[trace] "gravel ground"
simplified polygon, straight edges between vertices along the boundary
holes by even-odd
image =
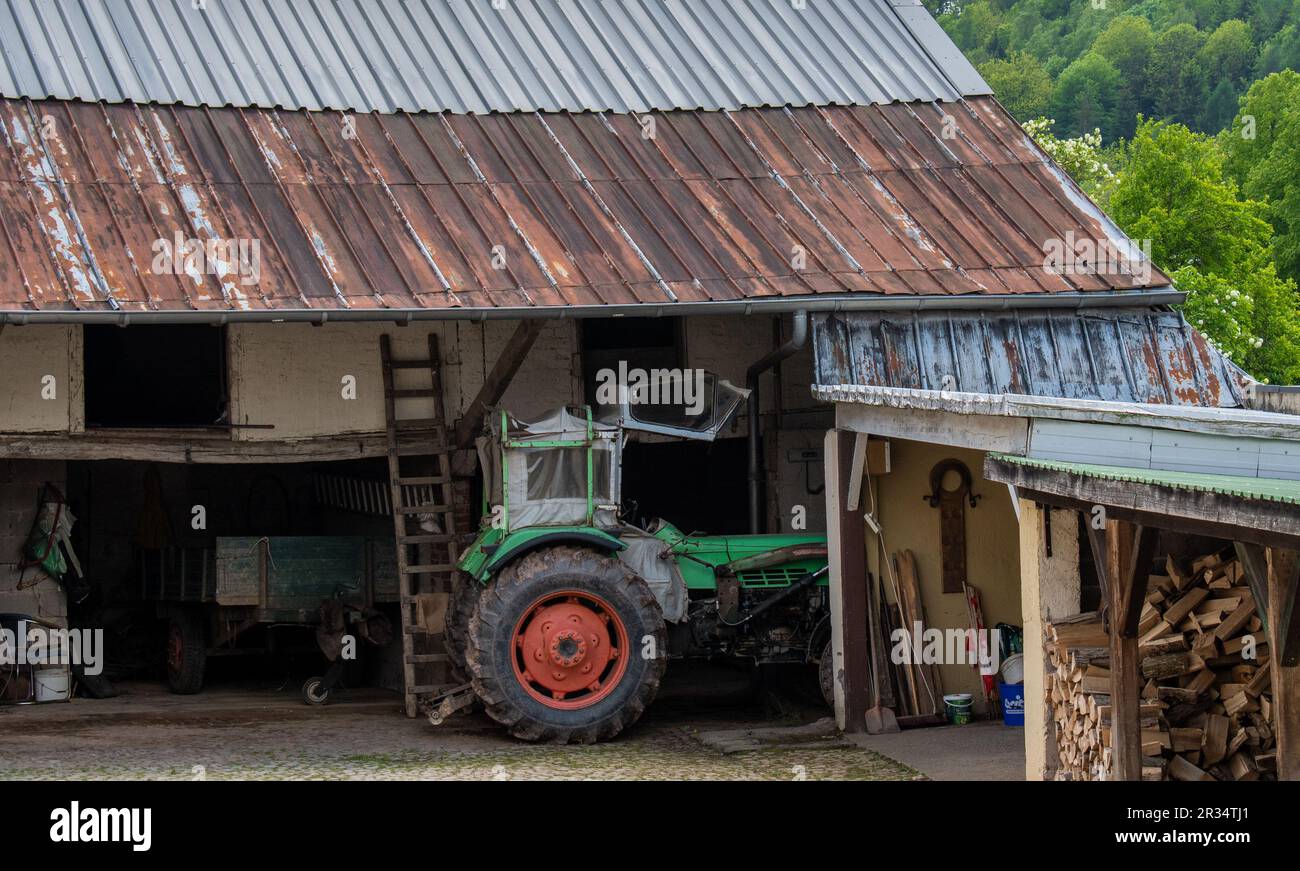
[[[881,755],[853,746],[812,747],[786,746],[724,755],[705,746],[695,736],[703,731],[799,723],[799,717],[787,712],[774,723],[768,712],[739,708],[704,708],[690,703],[655,705],[640,724],[613,742],[587,747],[531,745],[511,740],[481,713],[458,717],[437,729],[423,719],[409,720],[397,713],[391,697],[363,698],[356,703],[312,709],[272,695],[215,696],[211,702],[178,704],[175,697],[144,695],[124,700],[77,700],[71,705],[0,709],[0,780],[46,779],[377,780],[623,780],[881,780],[914,779],[917,772]]]

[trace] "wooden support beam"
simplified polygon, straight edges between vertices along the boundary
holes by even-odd
[[[1107,530],[1104,520],[1099,529],[1094,523],[1094,514],[1081,511],[1087,533],[1094,566],[1101,592],[1100,600],[1104,619],[1108,618],[1109,610],[1111,580],[1107,562]],[[1044,510],[1050,512],[1051,506],[1045,505]]]
[[[1133,540],[1128,561],[1125,565],[1125,587],[1123,603],[1124,609],[1116,618],[1125,637],[1138,637],[1142,610],[1144,606],[1151,568],[1159,541],[1159,531],[1153,527],[1138,525],[1133,528]]]
[[[854,433],[831,429],[827,434],[824,453],[831,587],[833,670],[838,725],[846,732],[863,732],[866,728],[866,713],[871,701],[870,648],[868,633],[870,607],[867,582],[865,525],[860,513],[847,508],[853,469]]]
[[[1108,520],[1106,525],[1104,570],[1108,576],[1108,609],[1110,616],[1110,662],[1112,721],[1111,740],[1113,777],[1117,780],[1139,781],[1142,770],[1137,620],[1146,592],[1148,574],[1158,538],[1157,530],[1122,521]]]
[[[1278,780],[1300,781],[1300,666],[1296,662],[1294,649],[1300,638],[1300,610],[1296,608],[1297,588],[1300,584],[1300,551],[1271,547],[1268,551],[1268,605],[1270,649],[1273,653],[1270,661],[1271,685],[1276,741],[1276,765]],[[1288,651],[1292,655],[1288,663]]]
[[[1270,625],[1267,604],[1269,600],[1268,591],[1268,573],[1267,550],[1264,546],[1238,540],[1234,542],[1234,548],[1256,603],[1260,604],[1259,615],[1264,623],[1266,631]]]
[[[505,391],[522,364],[546,322],[542,319],[528,319],[521,321],[501,352],[475,398],[469,405],[455,429],[455,444],[461,447],[469,447],[481,431],[486,414],[499,403]]]

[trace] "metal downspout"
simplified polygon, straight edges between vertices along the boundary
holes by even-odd
[[[764,471],[760,441],[761,436],[759,390],[759,375],[795,354],[805,346],[808,333],[808,315],[805,309],[794,311],[792,335],[789,340],[751,365],[746,372],[746,386],[750,391],[747,399],[749,524],[751,533],[756,534],[762,532],[763,522],[762,500]]]

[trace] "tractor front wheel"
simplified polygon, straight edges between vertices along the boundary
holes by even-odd
[[[591,743],[611,738],[636,721],[655,696],[666,664],[666,632],[661,610],[648,585],[615,558],[579,547],[554,547],[532,552],[503,570],[481,594],[471,620],[466,656],[475,691],[489,714],[520,739],[558,743]]]

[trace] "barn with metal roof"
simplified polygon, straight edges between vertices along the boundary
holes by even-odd
[[[1239,425],[1284,445],[1276,468],[1292,469],[1294,433],[1284,416],[1249,410],[1285,400],[1241,371],[1178,314],[1179,290],[1022,129],[917,0],[504,0],[315,1],[7,0],[0,8],[0,384],[0,471],[23,486],[2,492],[12,522],[0,533],[0,607],[61,624],[81,618],[56,577],[29,584],[21,529],[40,513],[27,491],[42,481],[67,492],[106,595],[158,607],[175,652],[198,638],[223,655],[279,617],[252,593],[223,602],[177,600],[139,580],[141,561],[166,548],[342,529],[371,543],[387,536],[390,604],[402,627],[380,678],[403,692],[408,715],[450,685],[438,611],[462,582],[452,567],[469,531],[482,520],[483,471],[471,446],[495,410],[538,419],[559,406],[595,405],[600,373],[634,367],[709,371],[749,390],[736,417],[706,445],[646,438],[629,445],[620,481],[640,521],[667,516],[683,529],[830,533],[829,617],[812,634],[774,623],[766,643],[814,666],[829,656],[839,725],[849,733],[880,725],[883,708],[909,727],[939,720],[944,691],[971,692],[996,713],[984,676],[964,663],[893,669],[874,648],[882,619],[915,616],[936,629],[963,629],[981,622],[1039,626],[1022,601],[1027,511],[994,454],[1036,457],[1030,435],[1093,416],[1162,433]],[[1078,589],[1088,561],[1068,510],[1055,530],[1074,562],[1047,567]],[[1046,253],[1061,239],[1091,239],[1106,260],[1056,269]],[[228,506],[205,532],[168,513],[201,498]],[[248,608],[263,609],[203,630],[187,622],[199,609]],[[945,473],[962,471],[963,499],[946,499]],[[129,547],[116,517],[138,518],[141,532]],[[1031,768],[1050,741],[1027,732]]]

